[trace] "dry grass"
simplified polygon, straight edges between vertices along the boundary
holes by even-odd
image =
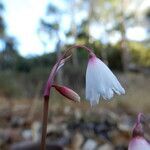
[[[121,79],[124,83],[126,89],[126,93],[125,96],[121,97],[118,98],[122,101],[117,102],[120,103],[126,106],[127,108],[133,110],[131,111],[140,112],[145,112],[150,113],[150,76],[145,76],[141,74],[126,74],[128,75],[121,76]]]
[[[143,74],[126,74],[124,75],[119,75],[119,79],[125,88],[126,90],[126,94],[122,96],[115,96],[111,102],[101,100],[99,105],[94,108],[94,109],[101,109],[105,108],[105,109],[109,108],[110,109],[125,109],[136,113],[139,112],[150,113],[150,77],[142,75]],[[14,113],[16,113],[22,111],[27,111],[27,115],[30,115],[30,108],[31,110],[33,106],[35,110],[35,113],[41,114],[42,110],[42,100],[37,100],[36,98],[34,103],[33,100],[25,99],[21,99],[5,100],[7,99],[1,97],[0,100],[0,112],[9,109],[9,103],[11,100],[12,109]],[[50,107],[52,111],[56,111],[57,110],[59,111],[67,105],[81,109],[85,109],[85,110],[89,109],[93,109],[93,108],[90,108],[89,104],[83,99],[82,99],[80,104],[75,104],[71,102],[69,102],[57,93],[53,92],[52,100],[50,101]]]

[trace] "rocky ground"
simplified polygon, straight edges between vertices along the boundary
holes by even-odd
[[[144,113],[145,117],[143,120],[143,124],[145,132],[145,136],[147,140],[150,140],[150,107],[149,102],[150,92],[150,78],[141,74],[127,74],[119,76],[119,78],[126,90],[126,94],[123,96],[115,96],[111,102],[107,101],[101,101],[100,104],[95,107],[91,107],[81,96],[81,103],[77,104],[68,101],[62,98],[62,96],[52,90],[52,98],[50,101],[49,117],[48,121],[47,138],[47,149],[52,150],[121,150],[126,150],[130,139],[133,126],[136,119],[136,115],[140,112]],[[31,99],[11,99],[0,97],[0,150],[10,150],[8,149],[17,150],[38,150],[40,141],[41,133],[42,107],[42,100],[35,96],[35,98]]]
[[[131,135],[132,128],[136,118],[136,113],[129,110],[125,107],[121,106],[117,109],[111,108],[106,108],[98,106],[92,108],[85,104],[85,106],[71,103],[66,103],[64,104],[54,105],[49,112],[49,117],[47,133],[47,149],[52,150],[62,149],[67,150],[127,150],[127,146],[129,142]],[[38,109],[41,102],[37,106],[37,100],[35,104],[35,102],[28,105],[28,103],[20,104],[15,104],[11,111],[5,108],[6,106],[4,107],[3,112],[1,109],[0,122],[0,150],[5,150],[9,149],[16,150],[25,150],[34,149],[39,149],[39,144],[41,133],[41,110]],[[145,129],[145,137],[150,140],[150,114],[146,113],[144,118],[143,125]]]

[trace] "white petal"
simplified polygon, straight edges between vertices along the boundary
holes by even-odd
[[[150,145],[145,139],[141,137],[136,137],[138,138],[133,138],[129,144],[128,150],[150,150]]]
[[[109,90],[105,92],[103,97],[105,100],[109,100],[113,97],[114,93],[112,89],[107,89]]]
[[[88,64],[86,74],[86,99],[87,99],[93,104],[99,103],[98,102],[101,95],[104,99],[110,99],[113,97],[114,93],[114,92],[120,95],[120,94],[124,94],[125,92],[124,88],[121,85],[115,76],[110,70],[101,60],[96,57],[92,56],[94,57],[90,58]]]
[[[86,99],[89,100],[92,105],[97,104],[99,100],[100,94],[97,90],[98,90],[97,84],[94,84],[98,82],[99,82],[97,77],[96,72],[97,71],[95,66],[89,64],[87,68],[86,75]],[[93,75],[93,71],[95,72]]]

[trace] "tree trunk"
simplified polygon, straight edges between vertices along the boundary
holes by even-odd
[[[125,5],[125,0],[122,0],[122,5],[121,20],[121,37],[122,35],[121,39],[122,37],[121,41],[122,55],[122,59],[123,71],[126,72],[128,71],[129,65],[129,59],[130,61],[129,54],[129,49],[127,44],[127,40],[125,34],[126,33],[125,20],[124,11],[126,11],[122,8],[124,8],[126,4]]]
[[[71,18],[72,16],[71,25],[71,29],[72,35],[74,38],[76,43],[77,35],[77,26],[75,20],[75,16],[76,4],[76,0],[73,0],[71,4]],[[77,53],[75,49],[72,57],[73,62],[73,66],[76,67],[80,64],[78,62]]]
[[[61,41],[59,37],[58,36],[58,41],[56,47],[57,59],[59,59],[61,55]],[[57,80],[59,84],[63,84],[63,73],[62,69],[60,69],[57,76]]]

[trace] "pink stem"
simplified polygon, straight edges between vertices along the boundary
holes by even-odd
[[[143,113],[139,113],[137,119],[137,123],[140,123],[141,122],[141,118],[143,115]]]
[[[43,121],[42,132],[41,143],[40,150],[45,150],[46,144],[46,135],[47,129],[48,115],[48,109],[49,97],[44,97],[44,101],[43,112]]]
[[[59,66],[62,59],[64,59],[64,58],[69,51],[74,48],[83,48],[92,56],[94,56],[95,55],[91,49],[85,46],[79,45],[73,45],[73,46],[66,50],[64,54],[59,58],[57,62],[54,66],[50,74],[47,82],[46,85],[44,92],[44,100],[43,115],[42,133],[41,142],[41,150],[45,150],[46,142],[46,133],[47,129],[48,115],[48,106],[50,94],[51,88],[55,77],[57,72],[57,70]]]
[[[88,53],[92,56],[96,55],[93,53],[93,50],[85,46],[81,45],[73,45],[73,46],[66,50],[64,54],[61,56],[60,57],[57,62],[54,66],[49,76],[46,86],[44,93],[44,97],[49,97],[50,93],[51,86],[52,86],[55,75],[56,75],[57,69],[58,68],[61,61],[70,50],[76,48],[85,48],[83,49],[87,50]]]
[[[67,50],[68,51],[69,51],[74,48],[83,48],[89,52],[90,54],[93,53],[93,50],[83,45],[74,45]]]

